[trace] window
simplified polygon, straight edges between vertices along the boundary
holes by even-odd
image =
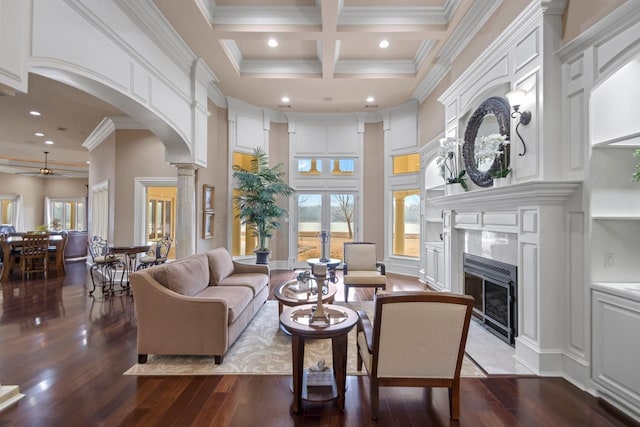
[[[354,175],[355,169],[355,159],[331,159],[332,167],[331,171],[332,175],[347,175],[351,176]]]
[[[398,256],[419,257],[420,251],[420,199],[419,190],[415,189],[407,190],[393,191],[393,254]]]
[[[86,203],[84,198],[70,199],[54,199],[46,198],[46,208],[47,212],[46,217],[46,225],[51,229],[56,231],[71,230],[86,230],[86,217],[87,213],[86,208]]]
[[[311,159],[297,159],[298,167],[298,173],[305,175],[317,175],[322,173],[322,159],[313,158]]]
[[[14,219],[15,213],[15,198],[11,197],[5,198],[4,196],[0,196],[0,224],[8,224],[15,225],[15,217]]]
[[[417,152],[412,154],[410,154],[395,156],[393,158],[393,174],[395,175],[411,173],[418,173],[420,170],[420,156]]]
[[[236,256],[253,255],[252,251],[257,247],[257,239],[253,232],[244,223],[243,225],[238,217],[238,209],[235,202],[233,202],[232,235],[232,255]],[[233,152],[233,164],[247,169],[251,169],[251,163],[254,158],[252,154]],[[233,193],[234,200],[238,192],[234,188]]]

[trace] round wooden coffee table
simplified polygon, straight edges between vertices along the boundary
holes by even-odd
[[[356,325],[358,317],[356,312],[344,306],[330,305],[324,305],[324,310],[330,313],[329,324],[315,324],[309,320],[305,325],[305,318],[297,318],[295,313],[309,313],[313,307],[312,303],[300,306],[290,307],[284,310],[280,317],[280,324],[292,335],[292,388],[294,397],[292,409],[294,413],[300,413],[302,400],[315,401],[323,401],[336,400],[336,405],[340,410],[344,410],[346,385],[347,355],[347,342],[348,332]],[[313,339],[332,339],[333,384],[325,390],[318,392],[313,392],[306,384],[307,373],[304,368],[304,347],[306,338]]]
[[[276,288],[274,292],[274,296],[278,301],[279,316],[283,311],[283,306],[293,307],[317,302],[317,295],[312,293],[310,289],[307,290],[298,288],[298,281],[294,279],[284,283]],[[333,283],[326,281],[326,286],[328,286],[328,292],[322,296],[322,300],[324,304],[329,304],[333,302],[337,289]],[[315,288],[315,281],[311,280],[313,286]]]

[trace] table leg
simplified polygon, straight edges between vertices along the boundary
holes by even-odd
[[[292,367],[293,399],[293,412],[297,414],[301,411],[303,372],[305,338],[292,334]]]
[[[345,402],[346,381],[347,359],[347,331],[345,333],[332,338],[332,351],[334,371],[337,393],[336,405],[340,410],[344,410]]]
[[[2,272],[0,279],[1,281],[5,281],[9,280],[10,275],[11,271],[11,246],[5,242],[2,242],[3,261],[3,265]]]
[[[56,244],[56,272],[58,277],[60,277],[66,274],[65,270],[64,261],[64,249],[62,243],[62,242]]]

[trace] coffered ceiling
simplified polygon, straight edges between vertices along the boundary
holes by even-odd
[[[503,0],[165,0],[151,0],[162,14],[168,23],[196,55],[204,60],[217,78],[210,95],[218,101],[228,96],[283,112],[376,112],[382,109],[400,105],[412,99],[423,100],[449,70],[452,62],[502,4]],[[121,116],[121,112],[96,98],[60,83],[31,74],[28,94],[0,94],[0,172],[31,172],[44,163],[44,151],[49,151],[49,165],[54,170],[66,170],[65,174],[76,176],[75,171],[86,176],[88,153],[81,144],[105,116]],[[41,109],[43,114],[38,119],[28,115],[29,109]],[[269,39],[275,39],[278,44],[275,48],[268,45]],[[55,145],[44,145],[45,139],[54,139]],[[388,48],[378,47],[382,40],[388,41]],[[34,132],[43,132],[45,137],[36,136]]]
[[[172,0],[152,0],[197,56],[202,57],[218,78],[217,88],[221,93],[258,105],[284,111],[309,112],[333,112],[370,111],[400,105],[411,99],[421,100],[438,83],[452,61],[501,4],[502,0],[207,0],[179,2]],[[269,39],[277,40],[277,47],[268,47]],[[381,48],[378,44],[385,39],[389,47]],[[285,95],[290,101],[281,101]]]

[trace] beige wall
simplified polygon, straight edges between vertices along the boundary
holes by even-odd
[[[135,177],[141,177],[155,178],[160,177],[176,178],[176,168],[166,163],[164,146],[160,140],[148,130],[116,130],[115,135],[115,183],[116,203],[114,209],[114,224],[113,245],[129,245],[134,243],[134,221]]]
[[[228,164],[228,137],[227,110],[218,107],[210,101],[208,107],[210,114],[208,121],[208,135],[207,168],[201,168],[197,170],[196,193],[197,206],[196,213],[196,252],[200,253],[218,247],[227,247],[227,224],[229,220],[227,210],[229,165]],[[203,188],[205,184],[215,187],[214,200],[214,236],[210,239],[202,239],[203,217]]]
[[[362,240],[375,243],[376,245],[378,259],[384,259],[384,173],[384,151],[383,122],[365,124],[363,165],[363,193],[361,197],[363,213]]]
[[[285,180],[289,182],[289,147],[288,124],[284,123],[271,123],[269,147],[269,161],[272,166],[282,163],[282,170],[286,172]],[[288,229],[289,223],[287,217],[282,222],[283,230],[276,230],[270,244],[270,249],[274,252],[270,255],[272,260],[276,260],[283,261],[288,259],[289,241],[289,234]],[[283,197],[278,200],[279,205],[289,209],[289,200]]]
[[[590,27],[609,13],[624,3],[626,3],[626,0],[569,0],[564,15],[563,45],[572,40]]]
[[[89,174],[89,233],[92,233],[92,224],[91,226],[92,217],[91,213],[93,209],[91,197],[91,191],[92,187],[106,181],[109,183],[109,231],[107,236],[101,236],[109,242],[113,242],[114,219],[114,208],[116,200],[115,165],[115,132],[107,137],[96,147],[89,154],[90,163]]]

